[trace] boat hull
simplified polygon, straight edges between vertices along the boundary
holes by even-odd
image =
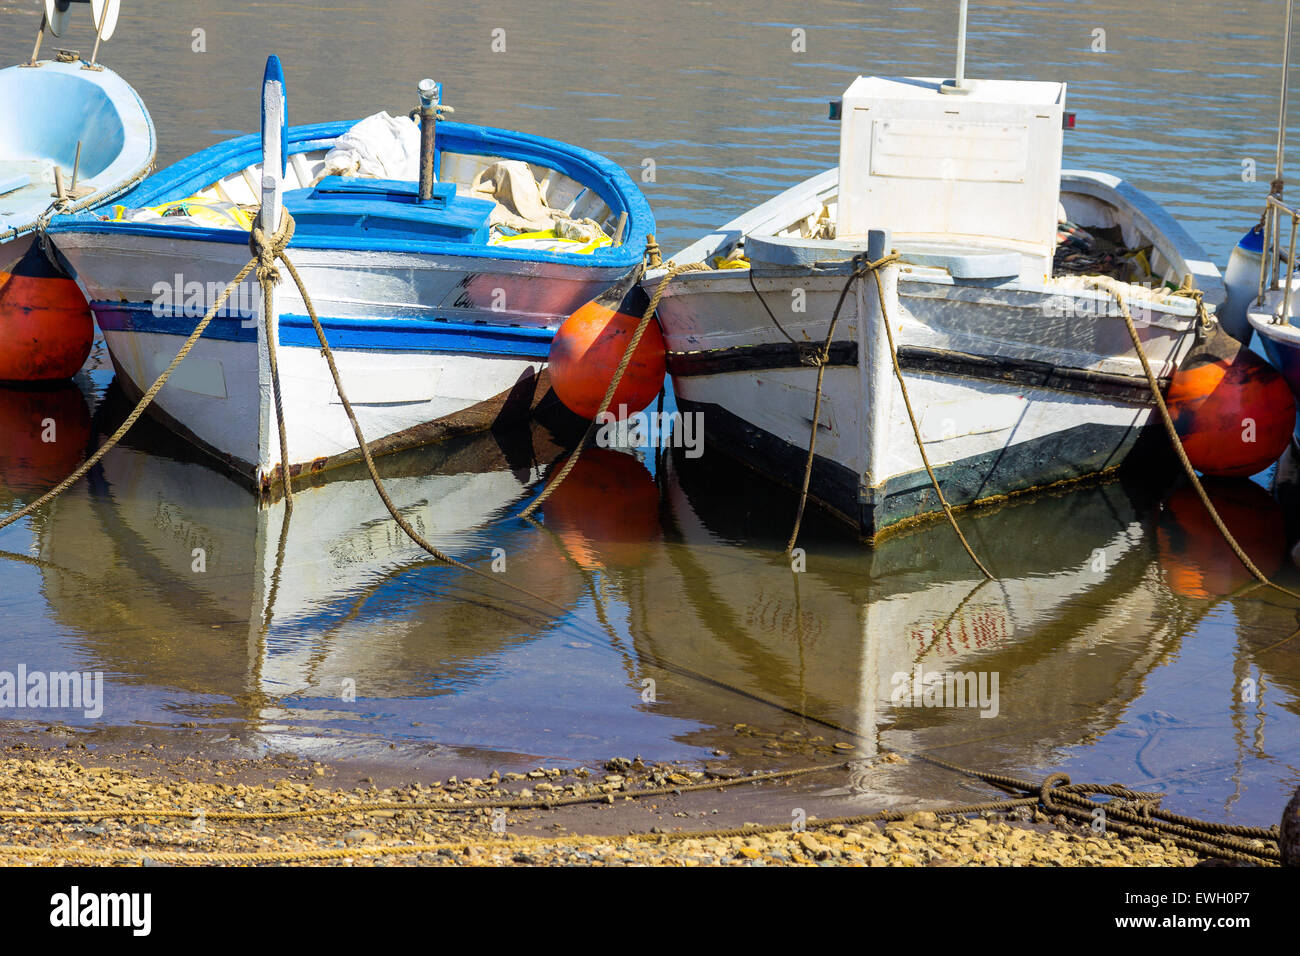
[[[1082,320],[1052,315],[1041,293],[1016,288],[970,287],[916,275],[900,282],[892,268],[884,286],[901,369],[928,459],[946,499],[958,508],[1116,470],[1134,447],[1155,407],[1125,327],[1117,316]],[[817,388],[817,368],[802,363],[808,349],[784,340],[741,270],[679,275],[659,307],[679,408],[699,415],[707,443],[795,489],[802,486]],[[846,297],[825,372],[809,497],[870,539],[917,518],[941,513],[894,371],[873,282],[867,281]],[[773,310],[802,290],[808,320],[792,314],[780,322],[796,343],[822,343],[848,269],[838,274],[755,274],[753,282]],[[1193,314],[1179,305],[1172,314],[1153,310],[1142,317],[1139,333],[1157,375],[1166,381],[1192,343]],[[1063,308],[1068,313],[1103,310],[1105,295],[1079,290],[1087,308]]]
[[[561,265],[444,258],[397,254],[363,257],[326,250],[291,251],[325,332],[364,437],[378,454],[522,420],[547,396],[546,355],[561,318],[601,291],[621,274]],[[220,291],[246,261],[247,248],[229,243],[169,243],[152,237],[118,237],[112,244],[89,232],[61,234],[58,246],[85,286],[111,357],[128,393],[141,396],[173,359]],[[234,291],[150,406],[150,413],[256,487],[269,490],[279,473],[280,453],[273,392],[267,377],[259,286],[250,280]],[[356,460],[359,449],[306,308],[292,284],[278,288],[277,354],[290,474],[319,471]],[[491,312],[492,290],[503,289],[518,312]]]

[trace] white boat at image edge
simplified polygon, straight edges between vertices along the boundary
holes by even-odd
[[[430,182],[421,184],[408,139],[423,153],[418,124],[381,113],[361,123],[335,122],[291,128],[272,116],[280,135],[247,136],[214,145],[151,177],[120,201],[111,217],[87,213],[53,218],[47,233],[85,290],[125,392],[138,397],[156,380],[218,295],[249,258],[249,226],[268,188],[281,195],[297,226],[288,250],[320,318],[362,431],[377,454],[505,424],[526,417],[550,391],[545,362],[556,330],[565,317],[639,266],[653,222],[648,204],[630,177],[610,160],[583,149],[532,135],[452,122],[437,122],[440,92],[428,81],[420,87],[433,155]],[[260,292],[252,277],[218,314],[150,406],[151,415],[266,493],[281,465]],[[357,445],[302,299],[284,269],[272,307],[291,475],[316,472],[357,459]],[[390,150],[403,172],[377,175],[363,166],[340,174],[330,151],[361,136],[363,127],[384,137],[369,145]],[[530,202],[507,209],[483,191],[494,186],[504,202],[531,190]],[[283,175],[262,180],[268,149]],[[268,65],[267,83],[284,84],[277,60]],[[541,215],[551,229],[519,223]]]
[[[657,313],[668,346],[668,367],[681,411],[701,413],[706,441],[794,489],[801,486],[812,424],[818,368],[805,362],[821,345],[856,256],[897,252],[900,262],[882,269],[883,302],[870,275],[855,282],[845,299],[825,370],[809,498],[869,537],[941,508],[922,461],[894,373],[881,310],[891,323],[901,367],[929,459],[948,502],[960,506],[1117,469],[1154,411],[1153,399],[1123,319],[1110,293],[1092,287],[1090,272],[1123,281],[1143,346],[1163,385],[1194,343],[1197,314],[1193,299],[1167,295],[1189,275],[1211,307],[1224,299],[1222,276],[1195,241],[1158,204],[1121,179],[1101,173],[1061,169],[1066,85],[1053,82],[962,80],[907,78],[859,77],[843,95],[840,165],[796,186],[714,231],[672,258],[672,264],[700,262],[716,268],[673,277]],[[648,272],[642,286],[653,294],[668,266]]]
[[[61,180],[67,208],[90,208],[108,202],[139,183],[152,168],[157,145],[153,122],[138,93],[115,72],[72,51],[60,50],[55,59],[37,60],[46,30],[63,32],[68,19],[67,4],[59,11],[54,0],[46,3],[55,20],[43,19],[31,60],[0,70],[0,233],[0,267],[13,262],[29,247],[40,221],[59,197],[56,180]],[[111,37],[116,23],[119,0],[95,0],[93,11],[103,27],[96,44]]]

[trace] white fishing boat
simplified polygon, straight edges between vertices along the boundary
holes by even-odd
[[[1189,276],[1211,307],[1224,297],[1220,273],[1189,234],[1149,197],[1115,175],[1061,168],[1066,90],[1064,83],[964,79],[959,61],[958,79],[858,77],[837,105],[842,124],[839,163],[710,233],[646,275],[642,286],[653,293],[670,264],[701,263],[711,268],[674,276],[658,310],[680,410],[701,414],[707,442],[791,486],[801,486],[808,456],[821,353],[838,307],[840,312],[826,354],[809,497],[871,538],[903,521],[940,511],[892,364],[896,354],[926,454],[947,500],[958,507],[1117,469],[1133,447],[1154,408],[1147,381],[1108,282],[1119,282],[1154,370],[1164,384],[1193,344],[1198,311],[1192,298],[1168,294]],[[899,261],[880,268],[883,298],[869,274],[850,282],[854,269],[894,251]]]
[[[288,128],[284,120],[283,75],[272,57],[264,90],[264,132],[211,146],[147,180],[107,216],[88,213],[53,219],[48,234],[84,286],[124,389],[137,395],[148,389],[249,256],[249,228],[260,206],[275,223],[281,203],[297,223],[288,249],[320,318],[360,427],[377,454],[494,426],[526,416],[547,393],[546,356],[562,319],[640,264],[653,219],[642,194],[624,170],[595,153],[532,135],[443,121],[439,90],[430,80],[420,84],[420,122],[381,113],[364,120]],[[290,473],[315,472],[356,459],[358,446],[301,296],[285,273],[269,317],[264,317],[260,290],[252,278],[232,295],[150,407],[151,414],[265,492],[281,463],[268,356],[268,327],[276,345]]]

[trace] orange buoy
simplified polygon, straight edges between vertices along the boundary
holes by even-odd
[[[1171,381],[1165,400],[1192,465],[1206,475],[1225,477],[1246,477],[1260,472],[1277,460],[1286,448],[1296,423],[1295,401],[1285,379],[1267,361],[1227,335],[1217,324],[1189,355]]]
[[[1194,489],[1183,485],[1166,500],[1157,529],[1157,545],[1160,563],[1170,589],[1181,596],[1200,599],[1223,596],[1254,580],[1224,539]],[[1208,496],[1232,535],[1255,564],[1267,576],[1271,577],[1285,564],[1287,549],[1284,514],[1278,502],[1260,485],[1245,479],[1212,479],[1203,483]]]
[[[76,283],[55,269],[48,261],[36,243],[32,243],[22,257],[0,274],[0,381],[23,383],[55,381],[70,378],[80,370],[92,348],[94,324],[87,302]]]
[[[555,392],[566,407],[584,418],[593,419],[600,410],[601,402],[649,303],[648,298],[637,283],[638,273],[634,271],[627,279],[576,310],[560,327],[550,348],[549,361],[550,378]],[[662,386],[666,371],[666,346],[657,321],[652,321],[644,332],[610,404],[609,411],[619,418],[641,411],[652,402]]]
[[[43,388],[21,389],[0,386],[0,488],[9,494],[0,494],[0,499],[17,497],[22,500],[45,492],[62,480],[83,460],[91,434],[92,418],[85,398],[77,386],[67,383]]]
[[[587,447],[565,480],[545,502],[546,525],[556,531],[571,556],[584,568],[637,566],[644,560],[646,545],[659,539],[660,525],[658,490],[646,466],[633,455],[610,448]]]

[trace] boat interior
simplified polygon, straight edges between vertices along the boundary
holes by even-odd
[[[1178,288],[1189,273],[1212,304],[1222,295],[1222,277],[1191,237],[1154,202],[1122,180],[1102,174],[1067,170],[1062,173],[1057,238],[1052,273],[1046,284],[1071,292],[1082,291],[1085,285],[1078,277],[1107,276],[1132,285],[1134,296],[1163,298],[1164,291]],[[836,237],[838,170],[834,168],[794,188],[727,225],[672,258],[676,262],[706,261],[716,267],[803,267],[840,262],[867,251],[866,237]],[[947,238],[894,236],[892,245],[904,262],[966,280],[1013,281],[1022,273],[1021,255],[968,236]],[[1170,311],[1182,312],[1183,303],[1176,301]]]
[[[522,163],[540,202],[551,222],[550,228],[523,229],[502,223],[520,213],[508,189],[497,196],[479,186],[501,164],[522,162],[516,158],[493,154],[438,148],[435,155],[436,182],[431,200],[420,201],[417,183],[358,175],[333,175],[327,159],[332,143],[316,141],[290,144],[284,186],[284,204],[296,219],[296,235],[336,234],[343,229],[358,229],[375,238],[448,241],[526,250],[586,254],[621,244],[627,226],[628,210],[613,208],[595,187],[538,161]],[[248,230],[261,202],[261,162],[254,162],[232,170],[193,190],[182,182],[169,194],[152,197],[147,208],[114,207],[113,219]]]
[[[124,161],[142,168],[152,157],[152,129],[142,138],[138,128],[150,124],[138,100],[129,114],[118,87],[127,88],[110,72],[84,73],[79,64],[43,61],[36,67],[21,66],[0,70],[0,126],[6,133],[0,140],[0,239],[6,230],[28,228],[55,200],[56,169],[62,178],[66,197],[82,199],[113,185],[118,173],[130,173],[128,168],[114,169]]]

